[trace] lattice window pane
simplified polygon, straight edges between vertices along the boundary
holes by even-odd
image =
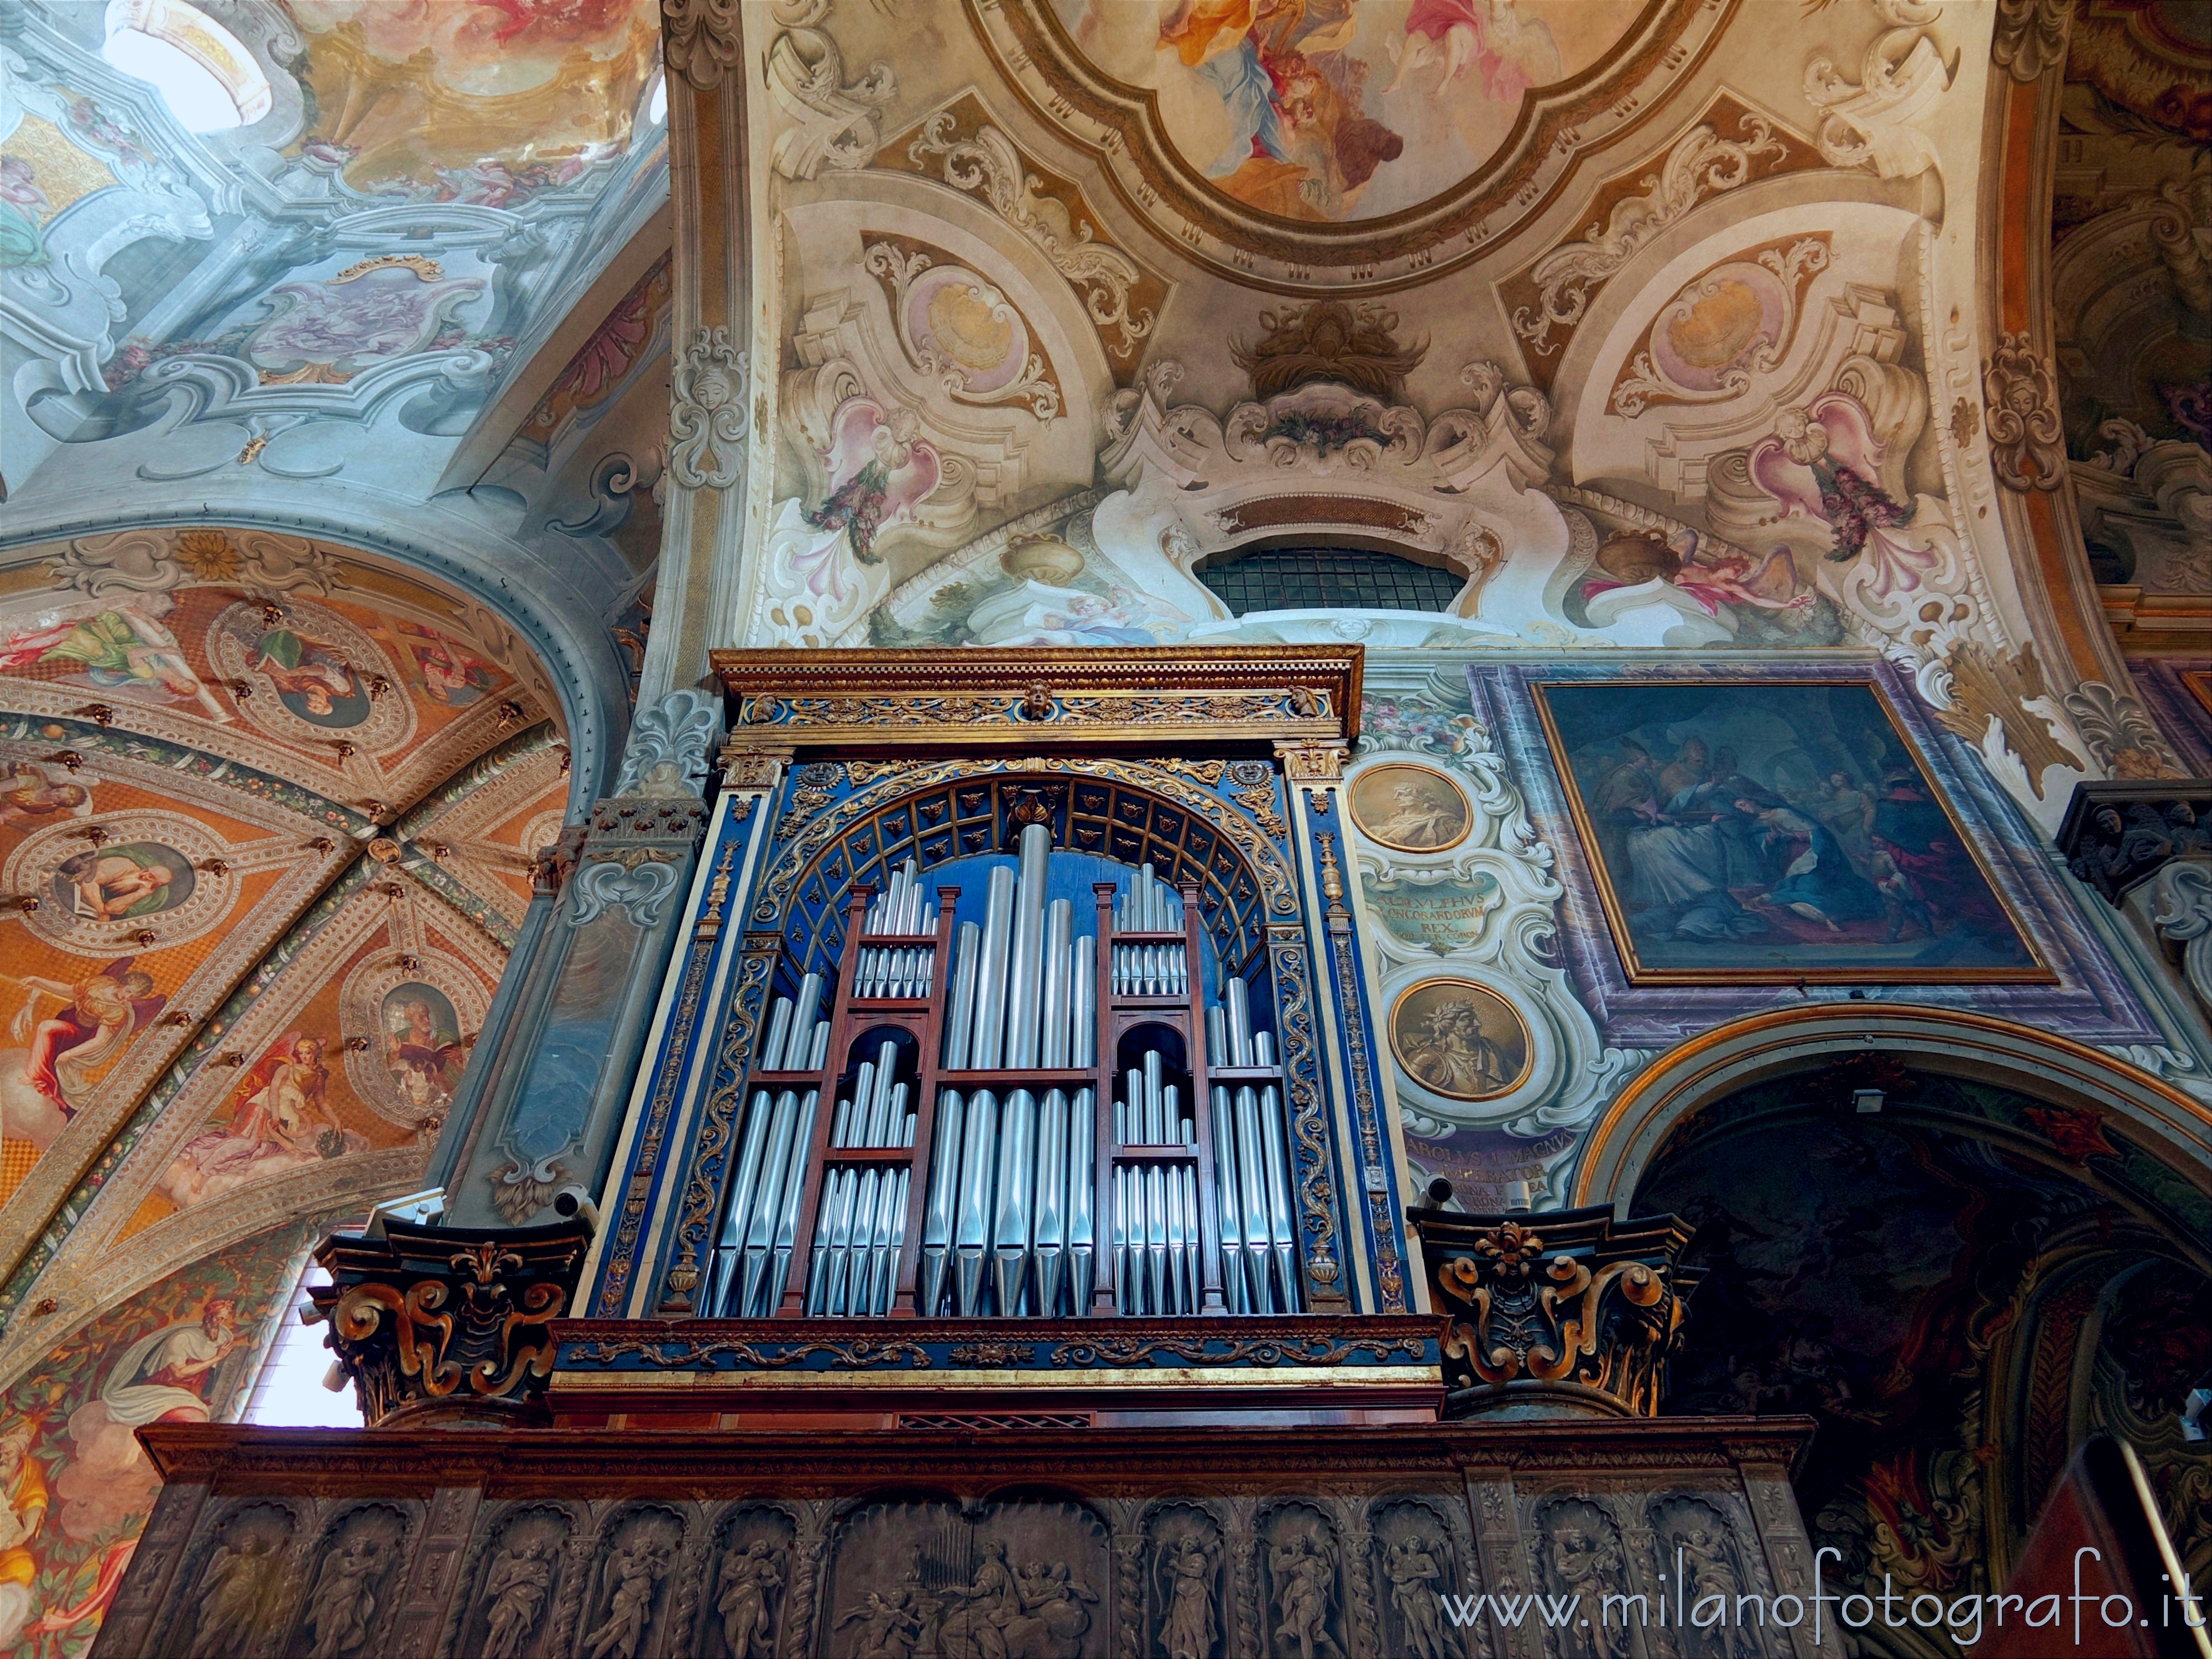
[[[1200,578],[1237,617],[1255,611],[1322,608],[1443,611],[1463,587],[1465,579],[1455,571],[1426,566],[1396,555],[1364,550],[1333,548],[1288,548],[1261,550],[1211,563],[1199,573]]]

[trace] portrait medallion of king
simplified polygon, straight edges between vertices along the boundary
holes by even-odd
[[[1451,849],[1466,839],[1473,826],[1473,811],[1463,790],[1445,774],[1427,765],[1393,763],[1369,769],[1357,778],[1349,791],[1351,816],[1362,836],[1376,845],[1399,852],[1432,853]]]
[[[1496,992],[1468,979],[1437,977],[1413,985],[1400,994],[1390,1012],[1389,1036],[1393,1053],[1405,1076],[1435,1094],[1453,1100],[1473,1102],[1498,1098],[1519,1087],[1530,1070],[1532,1045],[1528,1027],[1513,1006]]]

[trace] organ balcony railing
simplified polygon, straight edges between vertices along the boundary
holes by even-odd
[[[1210,1001],[1197,885],[1161,883],[1149,865],[1092,887],[1092,915],[1079,919],[1077,900],[1050,897],[1051,832],[1037,823],[1021,831],[1017,868],[991,868],[981,921],[961,918],[959,888],[929,889],[910,861],[884,890],[852,889],[834,986],[813,972],[772,1005],[753,1073],[702,1310],[726,1317],[1052,1317],[1300,1312],[1283,1072],[1272,1032],[1254,1030],[1249,981],[1220,967]]]

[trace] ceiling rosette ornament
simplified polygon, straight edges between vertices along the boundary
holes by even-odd
[[[1633,132],[1652,106],[1695,74],[1737,7],[1734,4],[1638,7],[1624,0],[1587,0],[1577,27],[1555,38],[1540,4],[1472,8],[1366,8],[1260,19],[1231,8],[1192,4],[1164,21],[1155,7],[1077,5],[1067,0],[966,0],[969,18],[1005,77],[1039,117],[1093,154],[1123,202],[1184,253],[1236,280],[1285,291],[1403,285],[1431,277],[1495,248],[1547,202],[1579,161]]]

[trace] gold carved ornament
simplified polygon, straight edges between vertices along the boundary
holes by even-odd
[[[1662,1364],[1680,1340],[1686,1309],[1661,1267],[1634,1261],[1614,1261],[1592,1270],[1568,1255],[1554,1255],[1536,1274],[1545,1242],[1540,1234],[1510,1220],[1486,1231],[1475,1242],[1474,1253],[1443,1263],[1436,1280],[1444,1297],[1465,1310],[1449,1313],[1442,1348],[1446,1360],[1464,1363],[1480,1383],[1500,1386],[1520,1381],[1577,1383],[1612,1395],[1637,1415],[1656,1415]]]
[[[447,1309],[455,1287],[441,1279],[422,1279],[403,1291],[392,1285],[372,1281],[354,1285],[340,1293],[330,1315],[337,1346],[368,1345],[388,1314],[400,1371],[434,1400],[452,1396],[466,1382],[471,1394],[489,1399],[507,1397],[529,1376],[542,1379],[550,1373],[554,1347],[546,1328],[564,1302],[565,1291],[556,1282],[539,1281],[522,1287],[520,1306],[501,1275],[524,1270],[522,1257],[487,1238],[453,1254],[449,1266],[460,1279],[459,1308]],[[471,1362],[447,1357],[459,1333],[465,1347],[489,1352]],[[540,1334],[535,1341],[519,1340],[532,1327]]]

